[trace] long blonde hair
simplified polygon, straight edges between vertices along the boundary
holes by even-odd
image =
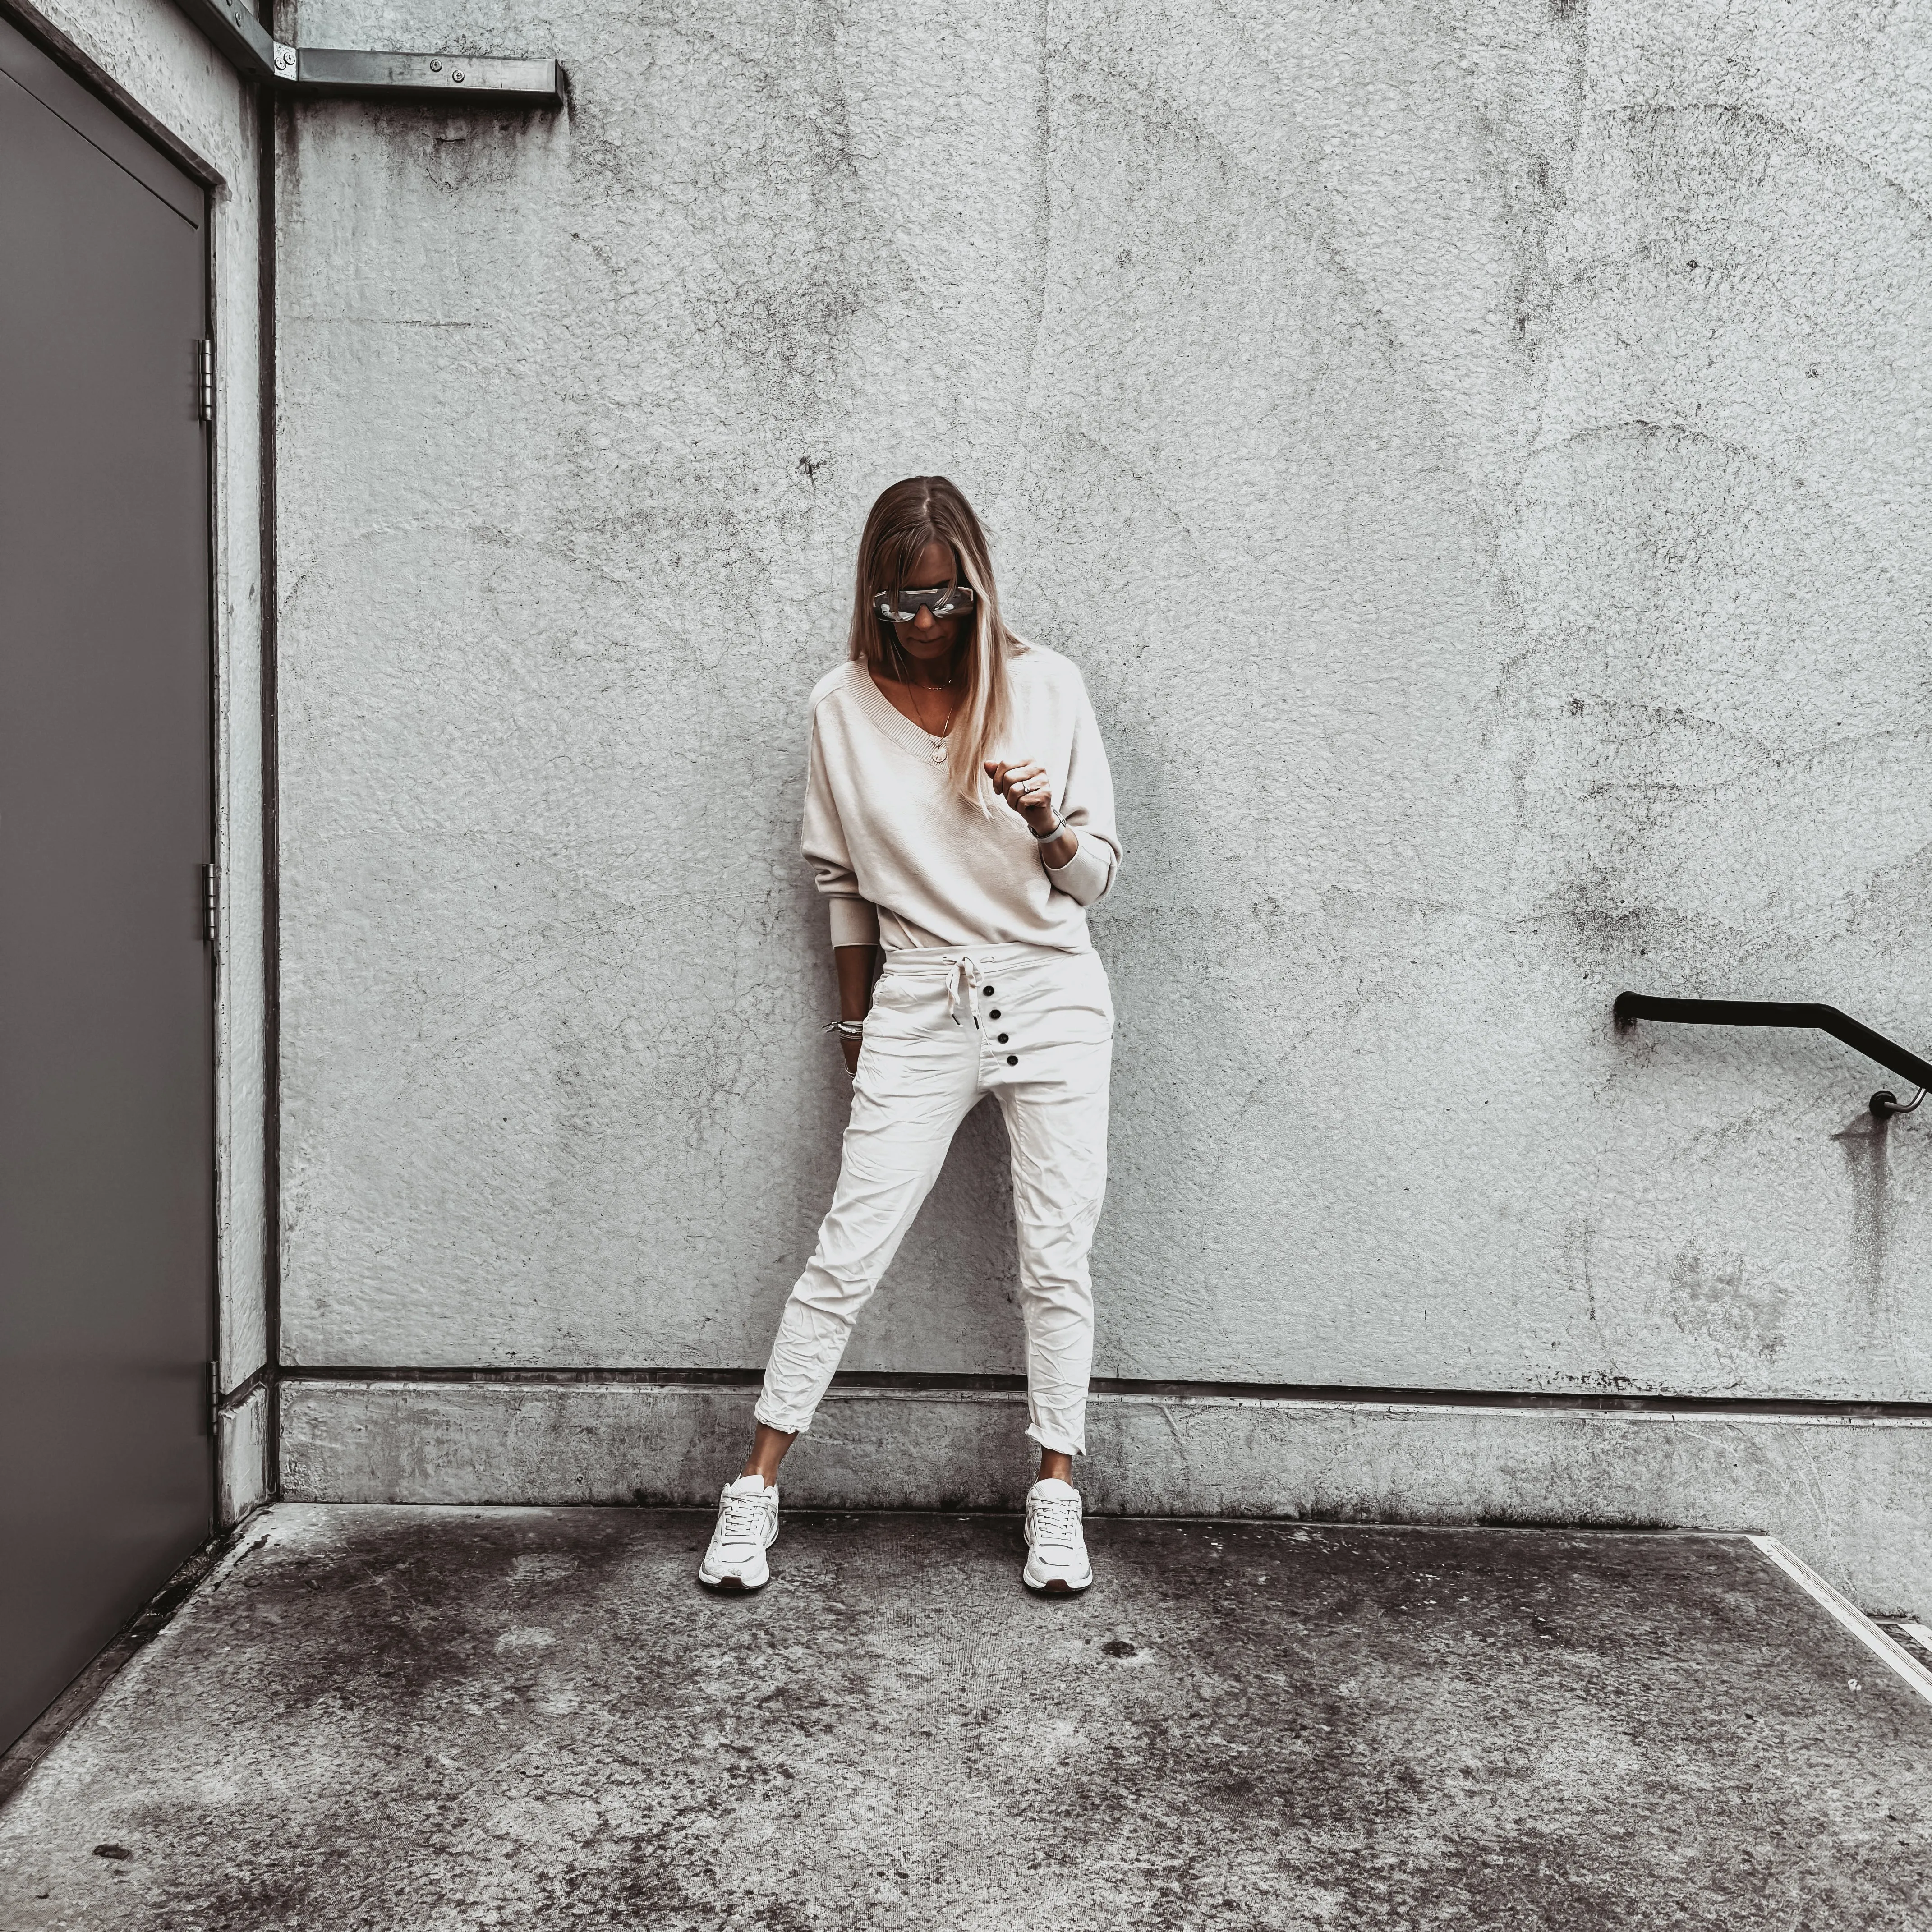
[[[882,492],[869,512],[859,547],[849,654],[895,678],[902,676],[908,662],[891,623],[875,614],[872,601],[882,591],[896,596],[905,586],[907,573],[926,544],[937,539],[950,548],[959,580],[974,592],[969,634],[962,655],[967,686],[946,740],[949,784],[961,800],[990,812],[992,794],[982,768],[1010,715],[1008,660],[1026,646],[1004,624],[989,551],[980,523],[962,493],[944,476],[904,478]]]

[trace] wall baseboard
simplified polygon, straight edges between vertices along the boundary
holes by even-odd
[[[1776,1535],[1864,1607],[1888,1613],[1932,1610],[1932,1419],[1898,1416],[1546,1408],[1298,1398],[1101,1394],[1089,1404],[1089,1450],[1079,1475],[1090,1514],[1299,1517],[1318,1520],[1753,1531]],[[749,1442],[754,1388],[715,1384],[332,1382],[304,1378],[280,1387],[281,1494],[292,1501],[460,1505],[636,1503],[710,1507]],[[835,1387],[785,1468],[788,1504],[830,1508],[1015,1509],[1030,1478],[1024,1395],[1010,1391]]]

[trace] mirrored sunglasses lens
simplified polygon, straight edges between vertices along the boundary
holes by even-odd
[[[946,590],[920,590],[903,592],[903,604],[896,607],[890,593],[882,592],[875,597],[874,607],[876,614],[883,620],[902,624],[913,622],[920,607],[928,609],[936,619],[944,619],[971,606],[974,595],[969,586],[961,585]]]
[[[882,590],[871,605],[890,624],[910,624],[923,608],[933,613],[933,616],[944,616],[952,607],[935,601],[938,594],[924,591],[906,591],[906,601],[897,608],[893,608],[891,596]]]

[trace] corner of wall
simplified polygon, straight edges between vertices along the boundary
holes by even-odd
[[[275,1391],[266,1381],[255,1386],[241,1402],[217,1412],[217,1526],[224,1532],[231,1528],[274,1498],[273,1473],[271,1465],[272,1418]]]

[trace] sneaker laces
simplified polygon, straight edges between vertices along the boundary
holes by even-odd
[[[722,1544],[754,1544],[760,1539],[765,1518],[765,1508],[760,1498],[748,1495],[727,1493],[722,1501],[716,1539]]]
[[[1078,1496],[1042,1498],[1034,1504],[1034,1548],[1055,1546],[1073,1549],[1080,1541],[1081,1504]]]

